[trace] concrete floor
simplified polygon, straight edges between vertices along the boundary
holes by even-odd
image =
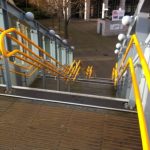
[[[74,45],[75,47],[74,55],[74,59],[79,59],[82,61],[82,65],[86,67],[88,65],[92,65],[94,66],[94,70],[97,76],[99,77],[110,78],[111,76],[112,69],[116,61],[116,57],[114,54],[115,44],[116,46],[117,41],[117,37],[115,36],[106,37],[99,35],[96,33],[97,23],[96,21],[89,21],[75,20],[71,20],[69,24],[69,40],[70,45]],[[41,23],[48,27],[52,28],[52,24],[50,19],[45,19],[47,20],[40,20]],[[57,32],[57,23],[55,23],[55,28]]]
[[[116,96],[115,92],[116,92],[113,85],[105,84],[95,83],[91,83],[81,82],[75,81],[77,82],[71,82],[69,87],[69,92],[81,93],[88,94],[104,96],[114,97]],[[47,78],[45,82],[46,83],[46,87],[44,88],[52,90],[57,90],[57,80],[51,79],[52,78]],[[37,88],[37,87],[42,89],[43,87],[43,82],[42,78],[38,78],[32,83],[31,87]],[[58,90],[63,91],[68,91],[68,85],[65,81],[61,80],[59,81],[60,85],[60,89]]]
[[[9,98],[0,96],[0,150],[141,150],[141,141],[139,133],[139,129],[137,119],[137,115],[133,113],[127,113],[111,111],[100,110],[96,110],[78,107],[69,106],[44,103],[37,103],[30,101],[23,100],[16,98]]]

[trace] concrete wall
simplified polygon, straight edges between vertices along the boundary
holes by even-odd
[[[126,33],[127,29],[127,27],[123,26],[121,22],[122,21],[115,21],[107,20],[103,20],[99,19],[98,22],[98,24],[101,24],[96,27],[99,28],[100,28],[98,33],[104,36],[108,36],[117,35],[120,33]],[[98,29],[97,30],[98,32]]]

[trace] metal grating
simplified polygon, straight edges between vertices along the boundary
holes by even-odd
[[[48,104],[31,102],[24,101],[19,99],[9,98],[4,97],[0,96],[0,150],[141,150],[141,142],[138,125],[137,116],[135,113],[119,112],[114,111],[98,110],[76,107],[61,105]]]

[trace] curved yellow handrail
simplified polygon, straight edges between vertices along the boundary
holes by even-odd
[[[133,62],[132,59],[133,58],[129,58],[122,72],[122,74],[126,71],[128,67],[129,67],[132,80],[134,93],[135,99],[138,115],[139,124],[140,128],[141,138],[142,142],[143,150],[150,150],[150,148],[149,137],[147,128],[145,118],[143,109],[142,102],[139,89],[138,87],[138,83],[136,77],[136,75]]]
[[[139,56],[140,61],[143,71],[144,75],[146,79],[147,84],[150,91],[150,70],[146,61],[142,50],[136,35],[135,34],[133,35],[132,36],[129,43],[125,53],[121,62],[121,65],[118,70],[120,71],[121,70],[124,63],[130,50],[133,43],[135,44],[138,56]]]
[[[22,33],[17,30],[18,29],[12,28],[5,30],[1,29],[3,28],[0,28],[1,31],[3,30],[2,34],[1,32],[1,38],[2,38],[6,35],[10,38],[16,42],[31,53],[37,57],[37,56],[39,56],[34,53],[22,43],[20,42],[16,39],[7,33],[11,33],[14,32],[19,35],[28,42],[35,47],[49,58],[53,60],[55,62],[62,67],[64,67],[60,62],[55,59],[48,53],[43,49],[32,41]],[[0,43],[3,48],[5,47],[3,42],[1,43]],[[4,56],[6,52],[5,48],[2,53],[4,53]]]
[[[131,36],[131,38],[122,60],[121,59],[121,64],[118,70],[118,66],[116,62],[116,66],[112,69],[112,78],[114,81],[114,85],[116,86],[118,81],[120,80],[127,69],[129,67],[132,80],[134,93],[137,110],[139,123],[140,128],[141,138],[142,142],[143,150],[150,150],[150,141],[147,129],[144,113],[142,104],[142,100],[141,98],[139,89],[138,84],[136,77],[134,66],[132,59],[133,58],[128,58],[127,62],[125,64],[125,61],[133,43],[135,44],[138,55],[140,60],[144,75],[145,75],[146,81],[149,89],[150,91],[150,71],[148,65],[146,61],[143,53],[137,38],[135,34]]]
[[[64,77],[64,72],[58,71],[58,68],[54,65],[50,63],[41,63],[42,60],[41,57],[32,52],[32,50],[31,50],[22,43],[7,33],[14,32],[15,32],[25,39],[32,44],[41,51],[48,56],[58,64],[61,65],[58,61],[53,58],[42,49],[30,40],[24,35],[15,29],[13,28],[10,29],[6,30],[1,33],[0,38],[0,49],[2,53],[5,57],[9,57],[14,55],[17,54],[17,53],[22,55],[26,57],[24,58],[28,58],[34,62],[36,62],[36,63],[41,65],[58,74],[59,74]],[[30,56],[25,53],[24,53],[19,50],[13,50],[12,52],[8,52],[5,48],[4,41],[5,34],[7,36],[23,47],[25,49],[37,58],[37,59],[36,59],[32,59],[34,58]],[[37,65],[33,63],[26,60],[18,56],[15,56],[19,59],[24,61],[33,66],[35,66],[39,68],[39,65]],[[41,61],[37,61],[37,60],[38,59]]]
[[[1,34],[0,37],[0,52],[1,52],[3,56],[8,57],[14,56],[18,59],[23,61],[31,65],[29,66],[23,66],[16,64],[13,62],[9,61],[10,63],[15,65],[23,69],[31,70],[35,67],[36,69],[40,68],[40,69],[44,68],[47,72],[51,72],[52,74],[57,75],[57,74],[63,77],[64,77],[65,81],[67,78],[67,82],[68,80],[72,80],[74,81],[78,75],[81,69],[80,62],[81,61],[76,62],[74,61],[70,67],[62,65],[60,62],[55,59],[48,53],[43,49],[37,45],[27,37],[16,29],[15,28],[11,28],[6,30],[3,30],[1,27],[0,29]],[[58,67],[52,63],[50,63],[44,60],[45,59],[41,57],[35,53],[29,48],[25,45],[15,37],[12,36],[14,35],[9,33],[15,33],[21,37],[30,44],[39,50],[42,54],[46,56],[51,60],[57,64],[58,64],[59,67]],[[10,52],[5,48],[5,45],[4,38],[6,36],[12,40],[23,48],[25,52],[23,52],[17,49]],[[11,72],[24,76],[24,74],[22,73],[20,73],[14,70],[12,71],[11,69]],[[91,67],[89,71],[89,77],[91,77],[93,68]]]

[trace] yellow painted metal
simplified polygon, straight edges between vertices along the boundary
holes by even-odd
[[[85,69],[85,74],[86,78],[90,79],[93,73],[93,66],[88,66],[86,70]]]
[[[27,74],[13,70],[10,69],[9,71],[16,74],[26,77],[31,77],[38,69],[39,68],[35,68],[31,71],[33,72],[31,72],[28,74]],[[0,68],[0,70],[3,70],[4,69],[1,65]]]
[[[68,71],[65,72],[69,75],[72,69],[73,68],[76,61],[74,60],[71,64]]]
[[[80,65],[81,61],[79,59],[79,61],[74,63],[68,77],[68,80],[74,78],[74,76],[75,76],[78,69]]]
[[[90,71],[89,77],[90,79],[93,73],[93,66],[91,66]]]
[[[112,79],[113,80],[114,80],[115,68],[113,66],[112,73],[112,77],[111,75]]]
[[[150,150],[150,141],[147,129],[146,120],[145,122],[145,117],[142,104],[142,100],[141,98],[139,89],[135,71],[134,66],[132,59],[133,58],[128,58],[128,59],[126,62],[127,56],[133,44],[135,44],[135,45],[143,71],[143,72],[145,76],[146,80],[149,89],[150,91],[150,70],[147,63],[140,45],[138,40],[135,34],[134,33],[131,38],[122,60],[121,59],[121,64],[118,70],[116,65],[114,69],[113,67],[112,76],[113,81],[114,79],[114,84],[117,85],[117,83],[121,78],[127,69],[129,67],[131,75],[133,85],[134,93],[136,104],[138,116],[139,123],[141,135],[142,144],[143,148],[143,150]],[[119,70],[119,75],[118,73]]]
[[[115,64],[114,73],[114,84],[115,88],[117,85],[118,79],[117,81],[118,75],[118,63]]]
[[[122,72],[122,74],[126,71],[128,67],[129,67],[131,75],[133,85],[134,93],[136,104],[138,115],[139,124],[140,128],[141,138],[142,142],[143,150],[150,150],[150,144],[148,132],[145,118],[142,104],[142,100],[140,94],[139,88],[138,87],[138,83],[136,77],[136,75],[133,63],[132,58],[129,58]]]
[[[77,61],[74,69],[72,73],[72,76],[74,76],[78,70],[79,67],[81,62],[79,59],[78,63]]]
[[[40,47],[37,45],[22,33],[18,31],[14,28],[9,28],[11,29],[3,30],[1,27],[0,30],[1,33],[0,38],[0,52],[1,52],[3,56],[7,57],[16,56],[14,57],[20,60],[24,63],[30,64],[29,66],[25,66],[18,64],[17,64],[14,62],[9,61],[10,63],[19,67],[22,69],[30,70],[30,72],[33,68],[40,69],[38,68],[42,69],[44,68],[47,72],[51,72],[53,75],[57,75],[58,74],[66,80],[68,77],[68,80],[75,80],[78,74],[79,74],[79,70],[81,70],[81,65],[80,67],[81,61],[79,60],[78,62],[74,61],[73,62],[69,67],[63,65],[55,59],[48,53]],[[6,36],[12,40],[23,48],[23,52],[17,49],[13,50],[10,53],[6,48],[5,50],[4,37]],[[58,67],[52,63],[50,63],[44,60],[45,57],[43,57],[43,58],[36,54],[29,48],[28,47],[29,44],[33,46],[39,50],[43,55],[47,56],[49,60],[51,60],[60,66]],[[22,37],[23,40],[26,41],[27,44],[26,45],[20,41],[15,37],[12,36],[14,35],[9,33],[13,33],[12,32],[17,34],[18,36]],[[93,70],[93,68],[89,66],[87,74],[89,79],[91,77]],[[13,70],[10,71],[23,76],[25,75],[23,74],[15,71]]]
[[[136,35],[133,35],[134,42],[139,56],[140,60],[144,75],[145,75],[146,81],[149,89],[150,91],[150,70],[146,61],[142,50],[139,43],[137,38]]]
[[[80,72],[81,67],[79,66],[73,79],[74,82],[79,74],[79,70]]]
[[[54,71],[56,73],[61,75],[62,77],[63,75],[63,73],[61,73],[58,71],[56,70],[59,68],[54,67],[54,65],[46,63],[45,65],[45,63],[41,63],[42,59],[42,58],[34,53],[22,43],[13,37],[8,34],[8,33],[13,32],[15,32],[20,35],[24,38],[29,42],[35,46],[37,48],[44,53],[46,53],[45,51],[40,48],[40,47],[35,44],[24,35],[16,30],[17,29],[12,28],[4,31],[3,31],[0,37],[0,49],[2,53],[5,57],[9,57],[15,55],[19,53],[20,54],[31,60],[32,60],[32,61],[49,68],[49,70]],[[32,59],[34,58],[29,55],[18,50],[13,50],[12,52],[8,52],[5,48],[4,43],[4,39],[5,35],[6,35],[16,42],[29,52],[36,57],[36,59]],[[29,61],[26,61],[26,62],[30,64],[34,66],[34,63],[31,62],[29,63]],[[21,57],[17,57],[21,60],[25,60],[24,61],[26,60],[25,59],[21,59]],[[38,58],[41,61],[37,61]],[[52,58],[54,61],[56,60]],[[49,56],[50,58],[52,57],[50,56]],[[57,60],[56,62],[58,63]]]
[[[34,53],[32,53],[32,52],[29,48],[25,47],[27,46],[25,45],[17,40],[17,39],[14,38],[10,35],[8,33],[14,32],[21,36],[23,38],[27,41],[32,45],[35,47],[44,54],[55,62],[62,67],[64,67],[62,64],[55,59],[48,53],[43,49],[37,45],[27,37],[25,35],[18,31],[14,28],[10,28],[10,29],[3,31],[1,35],[2,37],[6,35],[10,37],[11,38],[13,38],[11,39],[16,41],[14,42],[16,42],[24,48],[29,50],[29,53],[30,51],[33,55],[38,56]],[[3,44],[4,46],[4,43]]]
[[[133,34],[129,42],[128,46],[121,62],[121,65],[118,70],[120,71],[122,68],[125,61],[130,50],[133,43],[134,43],[137,51],[137,53],[139,57],[140,61],[143,71],[143,72],[145,76],[146,80],[149,90],[150,90],[150,68],[149,68],[145,58],[142,50],[137,37],[134,33],[134,36]]]

